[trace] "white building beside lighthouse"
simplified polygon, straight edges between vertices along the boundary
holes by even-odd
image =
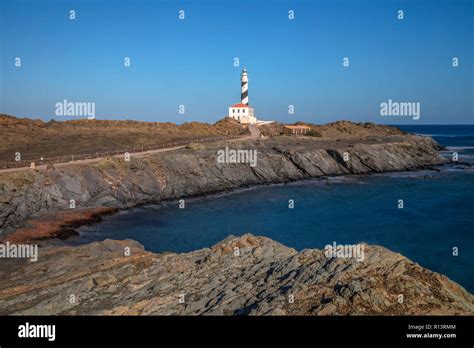
[[[245,104],[241,103],[237,103],[229,107],[229,117],[233,118],[241,123],[250,124],[257,123],[257,119],[254,115],[254,109]]]
[[[249,106],[248,87],[248,76],[246,68],[244,68],[241,74],[241,102],[233,105],[229,107],[229,117],[231,117],[243,124],[253,124],[257,123],[257,119],[254,114],[254,109]]]

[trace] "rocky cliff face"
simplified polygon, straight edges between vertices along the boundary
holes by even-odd
[[[235,189],[244,186],[277,183],[333,175],[374,173],[379,172],[409,170],[446,162],[437,152],[439,146],[430,138],[411,136],[387,136],[379,138],[333,140],[280,137],[272,139],[240,142],[225,142],[203,145],[190,146],[184,149],[156,154],[145,158],[133,158],[128,162],[121,158],[109,158],[97,163],[77,165],[73,164],[56,169],[34,170],[0,174],[0,236],[25,224],[26,220],[54,211],[70,210],[70,201],[74,200],[76,209],[91,207],[104,207],[123,208],[135,205]],[[257,150],[257,166],[251,166],[246,163],[217,163],[217,152],[227,147],[231,149]]]
[[[417,314],[474,315],[474,297],[444,276],[425,269],[402,256],[379,246],[365,246],[365,258],[362,262],[355,259],[329,258],[320,250],[304,250],[299,253],[272,240],[247,234],[240,237],[230,237],[212,247],[184,254],[155,254],[147,252],[136,242],[108,240],[75,247],[52,247],[40,249],[38,262],[14,262],[0,271],[0,314],[28,314],[32,315],[47,314],[79,315],[88,314],[129,315],[307,315],[343,315],[392,314],[409,315]]]

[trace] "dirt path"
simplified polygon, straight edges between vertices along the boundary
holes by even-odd
[[[174,146],[176,147],[164,148],[155,150],[151,150],[140,152],[130,153],[130,156],[137,158],[144,157],[158,153],[172,151],[184,148],[188,145]],[[82,164],[95,163],[101,161],[107,157],[99,157],[96,158],[66,162],[54,164],[54,167],[57,168],[67,166],[73,164]],[[250,135],[235,139],[232,139],[228,141],[242,141],[258,139],[261,133],[256,125],[250,125],[249,127]],[[1,169],[0,173],[6,173],[30,170],[33,168],[27,167],[22,167],[16,168]],[[37,170],[43,170],[47,169],[47,164],[43,164],[41,165],[36,165],[34,169]],[[125,156],[121,154],[122,155],[113,155],[112,157],[122,158]]]

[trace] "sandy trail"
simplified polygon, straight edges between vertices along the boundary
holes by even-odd
[[[144,157],[155,154],[164,152],[173,151],[184,148],[188,145],[181,145],[172,147],[153,150],[149,150],[141,152],[130,153],[130,156],[137,158]],[[54,164],[55,168],[67,166],[73,164],[81,164],[96,163],[108,157],[97,157],[97,158],[78,160],[68,162],[56,163]],[[249,127],[250,135],[235,139],[231,139],[227,141],[241,141],[254,140],[259,138],[261,133],[256,125],[250,125]],[[32,167],[21,167],[19,168],[15,168],[1,169],[0,174],[3,173],[16,172],[21,171],[32,170]],[[42,164],[40,165],[35,165],[34,170],[47,170],[47,164]],[[122,154],[118,155],[113,155],[112,157],[122,158],[125,156]]]

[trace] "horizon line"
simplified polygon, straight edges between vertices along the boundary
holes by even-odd
[[[48,122],[52,121],[63,122],[79,120],[100,121],[128,121],[148,123],[173,123],[178,124],[177,122],[169,121],[155,121],[125,118],[118,119],[120,118],[103,119],[95,117],[94,119],[81,118],[72,116],[68,117],[60,116],[58,117],[60,118],[50,117],[48,121],[46,117],[39,117],[35,118],[27,116],[21,116],[13,115],[6,113],[0,112],[0,115],[8,116],[20,119],[40,120],[44,122]],[[371,121],[360,121],[352,120],[345,118],[341,118],[333,121],[329,121],[325,123],[314,123],[311,121],[295,120],[293,123],[301,122],[308,123],[315,125],[322,125],[336,122],[341,121],[346,121],[354,123],[370,123],[378,125],[395,126],[434,126],[451,125],[455,125],[464,126],[462,125],[472,126],[474,125],[474,121],[471,123],[420,123],[416,124],[412,123],[378,123]],[[189,120],[181,123],[195,122],[202,123],[214,123],[229,117],[225,116],[220,118],[213,122],[208,122],[196,120]],[[278,121],[273,122],[283,123],[284,122]]]

